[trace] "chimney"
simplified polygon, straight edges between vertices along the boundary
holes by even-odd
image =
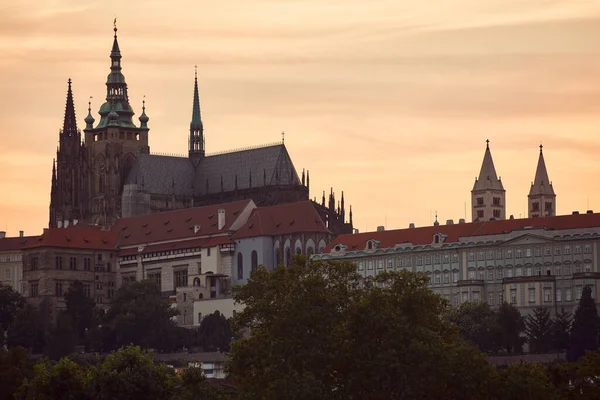
[[[69,221],[67,220],[65,220],[63,224],[65,229],[66,228],[69,226]]]
[[[223,209],[219,209],[218,212],[218,230],[220,230],[224,228],[225,224],[225,210]]]
[[[514,220],[514,215],[510,215],[509,220]]]
[[[409,229],[414,229],[415,228],[415,224],[414,223],[410,223],[409,225]]]
[[[446,221],[446,225],[453,225],[454,223],[452,219],[450,219]]]
[[[22,231],[19,231],[19,237],[22,237],[20,238],[24,237],[24,231],[20,230]]]
[[[59,220],[57,223],[57,227],[60,228],[62,228],[63,223],[61,223],[63,222]]]
[[[379,232],[385,231],[385,227],[383,226],[378,226],[377,229],[378,233]]]
[[[587,214],[593,214],[593,210],[587,210]]]
[[[459,224],[464,224],[465,223],[465,219],[464,218],[460,218],[459,220]]]
[[[0,239],[2,239],[6,237],[6,232],[4,231],[0,231]]]
[[[573,210],[572,215],[579,215],[579,212],[578,211],[574,211]]]

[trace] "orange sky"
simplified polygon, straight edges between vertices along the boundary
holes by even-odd
[[[540,141],[557,196],[559,214],[590,208],[600,212],[600,189],[598,184],[600,137],[600,1],[512,0],[400,0],[302,0],[138,1],[23,0],[0,6],[0,194],[0,228],[15,236],[19,230],[36,235],[47,225],[51,169],[63,117],[67,79],[72,77],[79,127],[83,129],[89,95],[94,113],[103,101],[111,47],[113,17],[117,14],[123,70],[129,86],[130,102],[139,117],[142,98],[146,95],[151,151],[186,154],[192,99],[194,64],[198,65],[201,105],[208,153],[278,141],[285,129],[287,147],[300,174],[303,167],[311,170],[311,196],[321,197],[321,190],[345,191],[346,204],[353,204],[355,226],[362,231],[385,224],[388,229],[430,224],[437,209],[440,221],[461,218],[483,158],[485,140],[489,137],[496,168],[507,191],[508,214],[526,214],[526,196],[535,172]]]

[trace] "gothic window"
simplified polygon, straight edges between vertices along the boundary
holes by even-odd
[[[497,219],[501,218],[501,215],[500,210],[493,210],[493,215],[495,219]]]
[[[539,211],[539,202],[533,202],[532,205],[532,210],[535,211]]]
[[[484,217],[484,213],[483,210],[477,210],[477,218],[482,218]]]
[[[552,209],[552,202],[545,202],[545,210],[547,211],[551,211]]]
[[[251,270],[254,271],[257,269],[258,263],[258,258],[256,250],[253,250],[251,254]]]
[[[241,253],[238,253],[237,260],[237,272],[238,276],[236,277],[240,280],[243,279],[243,257]]]
[[[496,206],[500,206],[500,198],[498,197],[494,197],[493,200],[493,205]]]
[[[477,200],[477,204],[478,206],[482,206],[484,205],[484,201],[483,197],[478,197]]]

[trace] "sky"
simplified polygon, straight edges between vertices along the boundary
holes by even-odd
[[[18,1],[0,0],[0,228],[14,236],[21,230],[30,235],[39,234],[47,226],[52,161],[62,125],[68,78],[72,79],[79,129],[83,129],[90,95],[94,114],[104,101],[115,15],[117,22],[123,69],[136,122],[145,95],[151,152],[186,154],[193,93],[194,65],[198,66],[199,91],[208,153],[280,141],[285,130],[285,143],[298,171],[310,170],[311,197],[321,198],[323,190],[344,193],[346,205],[352,205],[355,227],[364,232],[385,224],[386,229],[431,225],[437,212],[439,221],[470,217],[470,195],[489,138],[496,169],[506,189],[507,214],[523,218],[527,212],[527,195],[535,173],[540,143],[557,196],[558,214],[600,209],[600,46],[600,0],[402,0],[226,0],[120,1],[72,0]]]

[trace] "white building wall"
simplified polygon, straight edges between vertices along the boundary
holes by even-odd
[[[193,305],[194,317],[194,325],[200,325],[201,319],[206,316],[218,311],[227,318],[233,317],[234,311],[238,312],[245,308],[240,303],[235,303],[233,298],[222,298],[218,299],[208,299],[195,301]]]

